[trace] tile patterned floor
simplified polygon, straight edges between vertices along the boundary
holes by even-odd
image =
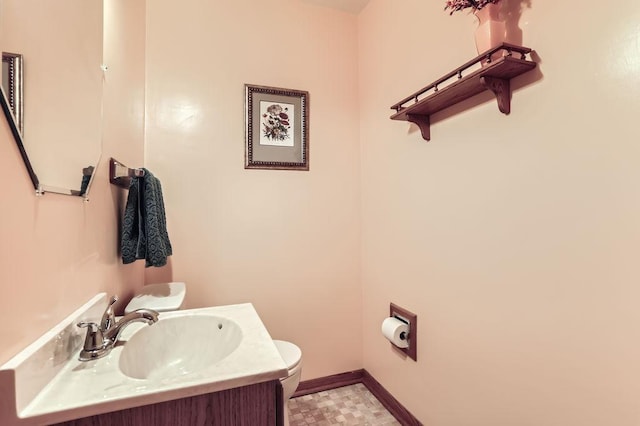
[[[384,426],[400,424],[381,404],[362,383],[321,392],[291,399],[288,403],[290,426],[301,426],[312,425],[317,426],[350,425]]]

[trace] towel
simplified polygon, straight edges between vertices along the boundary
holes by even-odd
[[[145,259],[145,267],[160,267],[166,265],[168,256],[172,255],[172,249],[166,227],[166,217],[160,181],[150,172],[146,169],[141,169],[145,171],[143,177],[132,177],[124,213],[121,244],[123,264],[131,263],[138,259]]]

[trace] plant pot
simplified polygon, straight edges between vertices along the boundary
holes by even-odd
[[[488,50],[501,44],[505,41],[506,35],[506,26],[504,20],[499,17],[501,3],[491,3],[480,9],[475,11],[474,14],[478,19],[479,23],[475,33],[475,41],[478,54],[482,54]],[[498,51],[491,56],[492,61],[497,59],[506,53],[503,51]],[[483,66],[488,61],[485,59],[482,62]]]

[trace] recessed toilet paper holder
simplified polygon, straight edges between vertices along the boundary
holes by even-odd
[[[397,314],[392,315],[392,317],[401,321],[409,326],[409,331],[405,332],[404,331],[400,334],[400,338],[403,340],[409,340],[409,336],[411,328],[411,325],[409,321],[401,316]]]
[[[390,303],[390,317],[394,317],[399,320],[409,325],[409,330],[405,338],[408,340],[408,348],[399,348],[391,343],[391,345],[394,349],[404,353],[416,362],[417,360],[417,315],[393,303]]]

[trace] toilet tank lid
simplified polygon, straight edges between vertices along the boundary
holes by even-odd
[[[288,369],[295,367],[301,360],[302,353],[299,347],[291,342],[278,340],[274,340],[274,343],[285,363]]]
[[[181,308],[186,294],[186,286],[184,282],[171,282],[167,283],[161,283],[148,285],[144,286],[140,292],[134,296],[125,309],[125,314],[129,313],[135,310],[143,308],[152,309],[160,312],[173,311]]]

